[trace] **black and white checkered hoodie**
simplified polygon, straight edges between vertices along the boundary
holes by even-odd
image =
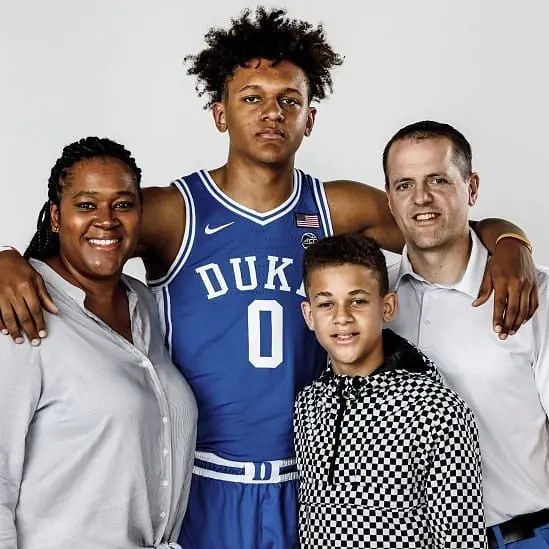
[[[329,369],[298,395],[294,414],[295,440],[300,480],[299,496],[300,500],[299,523],[301,549],[369,548],[412,549],[427,548],[446,549],[485,548],[480,463],[477,429],[472,414],[461,399],[443,385],[431,362],[412,345],[390,330],[384,330],[383,339],[386,361],[369,377],[337,376]]]

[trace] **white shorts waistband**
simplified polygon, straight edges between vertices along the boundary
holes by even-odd
[[[278,460],[257,462],[238,462],[226,459],[209,452],[196,451],[193,470],[193,474],[214,479],[232,482],[254,484],[267,484],[284,482],[297,479],[298,475],[295,457],[282,460]]]

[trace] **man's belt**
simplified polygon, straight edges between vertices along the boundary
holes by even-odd
[[[549,524],[549,509],[544,509],[539,511],[532,513],[517,516],[505,522],[501,523],[497,526],[500,530],[505,544],[516,542],[531,538],[535,536],[534,530],[545,525]],[[488,544],[490,548],[498,548],[498,542],[494,530],[495,527],[488,527],[487,532]]]

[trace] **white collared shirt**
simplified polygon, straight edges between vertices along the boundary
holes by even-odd
[[[196,404],[190,388],[170,360],[163,342],[154,297],[143,284],[128,277],[123,278],[128,293],[133,346],[84,307],[84,291],[70,284],[44,263],[33,260],[32,264],[42,275],[60,311],[55,315],[47,314],[48,337],[36,348],[28,344],[16,345],[8,337],[0,336],[0,549],[77,547],[81,549],[130,549],[140,547],[164,547],[176,541],[187,503],[194,456],[196,429]]]
[[[434,361],[448,386],[461,396],[473,411],[478,424],[483,465],[483,478],[486,522],[488,526],[501,523],[515,516],[549,508],[549,438],[547,417],[549,409],[549,269],[538,267],[538,286],[540,306],[533,318],[515,334],[502,342],[492,328],[493,296],[483,305],[476,308],[471,306],[479,291],[488,256],[486,249],[472,230],[472,251],[465,273],[458,283],[451,285],[431,284],[413,272],[405,248],[400,262],[389,268],[390,285],[397,291],[399,305],[396,317],[389,327],[415,344]]]

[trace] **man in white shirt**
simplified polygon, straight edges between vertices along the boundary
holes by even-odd
[[[449,125],[424,120],[403,128],[387,143],[383,158],[387,194],[391,211],[406,240],[406,246],[400,262],[390,268],[390,283],[398,295],[399,311],[391,325],[394,330],[414,343],[436,363],[447,384],[465,400],[475,414],[479,429],[483,466],[485,512],[489,547],[528,549],[549,548],[549,437],[547,416],[549,403],[549,269],[538,268],[539,308],[533,317],[516,335],[503,341],[491,329],[491,302],[477,308],[469,306],[478,292],[488,256],[488,252],[468,226],[469,207],[477,201],[479,181],[471,166],[471,148],[464,136]]]

